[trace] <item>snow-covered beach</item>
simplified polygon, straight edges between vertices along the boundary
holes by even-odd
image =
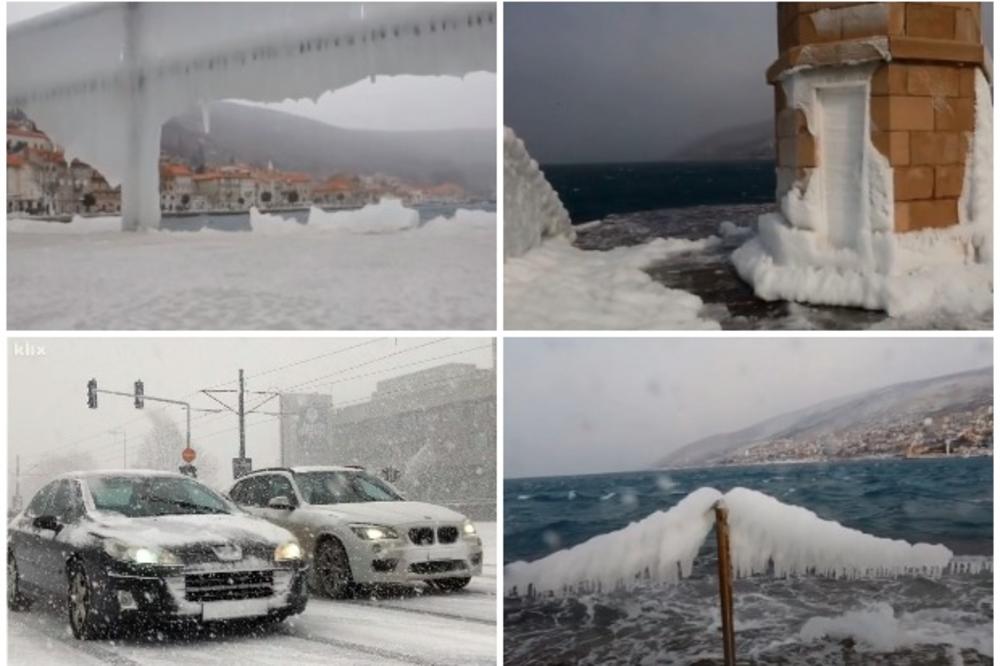
[[[327,213],[314,208],[305,225],[279,215],[257,214],[251,217],[252,232],[219,231],[122,233],[119,218],[77,218],[69,224],[8,220],[8,326],[21,330],[100,329],[488,329],[495,325],[496,213],[460,210],[451,218],[437,218],[419,226],[417,213],[395,203],[385,202],[358,211]]]

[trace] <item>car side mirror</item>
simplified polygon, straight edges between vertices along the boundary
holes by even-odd
[[[33,526],[38,529],[50,530],[57,532],[61,530],[62,526],[56,517],[51,515],[37,516],[33,521]]]
[[[282,510],[293,510],[296,508],[292,501],[286,496],[277,496],[270,499],[267,506],[271,509]]]

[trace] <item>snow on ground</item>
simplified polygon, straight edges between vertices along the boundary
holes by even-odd
[[[114,664],[118,666],[197,664],[207,666],[267,666],[280,664],[329,665],[372,663],[389,664],[496,664],[496,523],[476,523],[485,545],[485,572],[460,593],[442,594],[421,587],[400,588],[398,596],[381,596],[340,602],[312,596],[304,613],[274,627],[252,630],[228,626],[198,633],[179,630],[164,631],[159,637],[127,636],[114,641],[77,641],[70,635],[64,609],[34,608],[28,612],[8,613],[8,664]]]
[[[702,317],[703,300],[691,293],[665,287],[655,281],[642,269],[671,256],[704,249],[717,239],[711,238],[698,241],[679,239],[658,239],[640,246],[620,247],[605,251],[581,251],[564,239],[551,239],[521,257],[507,259],[504,271],[504,326],[513,329],[718,329],[719,322]]]
[[[719,328],[718,322],[701,317],[703,302],[695,295],[659,285],[641,269],[672,255],[703,249],[717,239],[711,238],[696,242],[678,239],[660,240],[634,247],[621,247],[605,252],[581,251],[570,244],[575,235],[564,207],[521,141],[507,127],[504,145],[504,322],[508,329],[624,329]]]
[[[460,210],[453,219],[436,219],[420,227],[369,235],[367,226],[410,226],[417,213],[387,202],[354,213],[327,213],[314,209],[306,226],[276,215],[253,213],[253,232],[221,232],[217,231],[122,233],[119,218],[77,218],[69,225],[16,219],[8,221],[8,326],[13,329],[485,329],[495,327],[496,214]],[[372,221],[384,212],[389,225]]]

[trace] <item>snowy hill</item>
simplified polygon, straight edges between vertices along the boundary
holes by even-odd
[[[922,423],[924,418],[988,408],[993,403],[992,367],[895,385],[822,402],[807,408],[779,415],[737,431],[710,436],[688,444],[656,462],[655,467],[679,467],[720,464],[740,452],[780,440],[793,449],[797,444],[805,445],[823,438],[846,437],[847,433],[865,433],[890,429],[901,424]]]
[[[215,102],[210,105],[209,133],[205,133],[201,112],[195,111],[172,119],[163,126],[161,147],[164,152],[180,157],[196,165],[203,162],[224,163],[234,160],[264,166],[270,161],[278,169],[308,172],[321,178],[342,171],[365,173],[379,172],[415,182],[455,182],[482,196],[493,196],[495,187],[495,134],[492,130],[384,131],[344,129],[292,114],[231,102]]]
[[[767,119],[753,123],[726,129],[700,137],[671,156],[670,160],[685,161],[732,161],[755,160],[771,160],[775,159],[774,128],[773,120]]]

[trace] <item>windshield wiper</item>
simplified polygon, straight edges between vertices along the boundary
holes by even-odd
[[[154,496],[146,496],[145,500],[165,503],[177,506],[196,510],[195,513],[220,514],[228,513],[227,511],[183,500],[173,499]]]

